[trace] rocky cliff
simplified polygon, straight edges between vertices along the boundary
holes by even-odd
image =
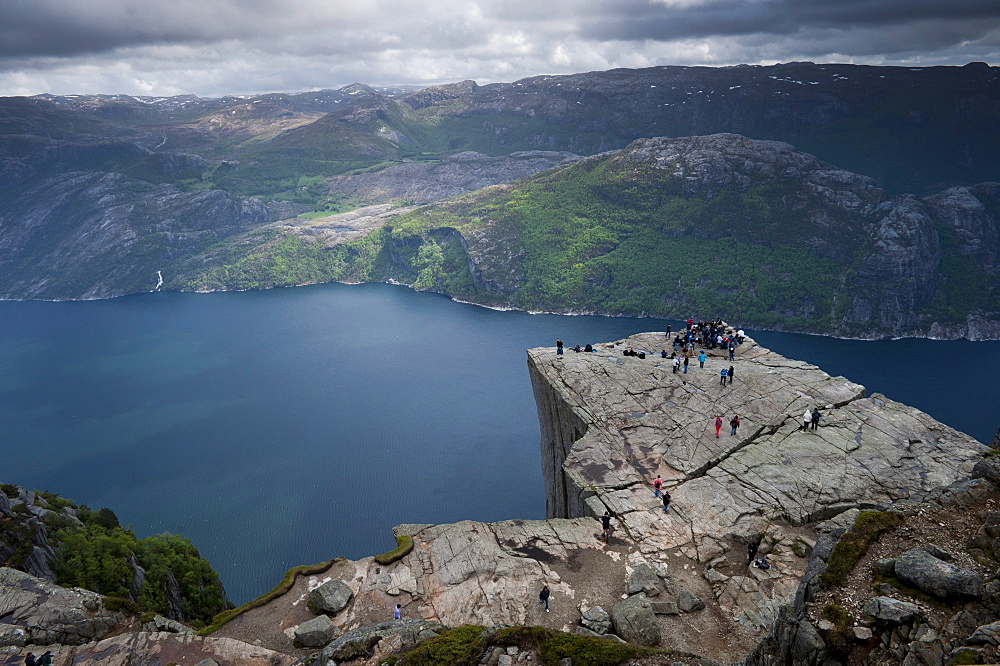
[[[731,360],[710,349],[704,366],[677,373],[655,352],[643,358],[622,355],[627,348],[656,352],[666,344],[662,333],[650,333],[596,346],[596,352],[557,355],[554,348],[528,350],[528,367],[539,410],[549,520],[398,526],[398,551],[355,561],[341,559],[288,578],[288,584],[242,610],[202,642],[184,636],[125,633],[75,650],[74,655],[168,654],[161,642],[184,643],[191,659],[212,655],[218,664],[244,663],[219,651],[230,644],[281,664],[308,657],[319,663],[375,663],[457,626],[538,625],[530,640],[500,631],[471,631],[470,659],[485,665],[537,659],[548,630],[570,631],[588,641],[615,635],[636,644],[672,650],[643,663],[705,664],[740,661],[749,653],[791,654],[779,638],[759,648],[794,605],[802,580],[815,578],[817,558],[827,558],[837,537],[849,531],[860,511],[953,496],[987,502],[996,495],[997,470],[981,460],[987,447],[921,413],[811,365],[781,357],[747,338]],[[807,406],[823,412],[817,430],[801,430],[801,417]],[[741,422],[734,436],[727,424],[716,438],[715,415],[738,416]],[[671,498],[666,511],[650,484],[659,473]],[[750,545],[771,564],[768,570],[747,566]],[[603,539],[598,517],[607,510],[613,515],[611,538]],[[958,555],[964,568],[982,577],[982,567]],[[720,383],[719,369],[735,369],[733,383]],[[551,590],[548,608],[538,601],[543,584]],[[404,621],[390,621],[398,603]]]
[[[1000,338],[1000,189],[994,184],[952,188],[925,199],[910,195],[891,197],[872,179],[840,169],[782,143],[727,134],[695,137],[641,139],[621,151],[594,156],[503,186],[488,188],[382,220],[359,239],[340,232],[357,227],[340,217],[289,223],[224,255],[201,256],[170,284],[188,289],[253,288],[328,280],[399,282],[481,304],[534,311],[585,312],[613,315],[679,317],[693,311],[729,314],[754,327],[866,338],[920,336],[979,339]],[[371,187],[404,187],[416,166],[355,177]],[[457,167],[443,162],[440,171]]]

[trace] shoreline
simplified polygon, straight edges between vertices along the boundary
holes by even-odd
[[[202,294],[225,293],[239,293],[303,287],[327,284],[359,285],[366,284],[385,284],[403,287],[416,291],[412,286],[395,280],[390,279],[370,282],[339,280],[327,282],[313,282],[284,286],[273,286],[266,289],[232,289],[186,290],[163,289],[131,293],[105,297],[48,299],[36,298],[14,298],[0,297],[0,302],[29,302],[52,303],[85,302],[108,300],[153,293]],[[904,340],[911,339],[945,341],[965,340],[976,343],[998,341],[1000,336],[972,339],[966,336],[945,337],[934,335],[913,335],[865,337],[847,336],[828,333],[756,326],[751,323],[743,323],[740,327],[753,331],[801,334],[843,340],[871,342]],[[646,314],[613,314],[589,311],[577,311],[561,312],[542,310],[526,310],[513,306],[489,305],[460,299],[445,293],[431,290],[423,291],[438,294],[458,303],[501,312],[523,312],[530,315],[585,316],[658,320],[673,323],[684,322],[681,318],[658,317]],[[948,325],[958,327],[961,323]],[[934,322],[933,326],[940,323]]]

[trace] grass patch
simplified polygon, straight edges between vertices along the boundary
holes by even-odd
[[[332,560],[311,565],[302,565],[288,570],[280,582],[273,589],[261,596],[237,608],[227,610],[215,616],[210,625],[198,631],[198,636],[207,636],[217,631],[229,621],[241,614],[264,605],[274,599],[288,592],[294,584],[296,575],[310,575],[320,573],[325,571],[342,558],[336,558]]]
[[[405,535],[396,536],[397,547],[391,551],[378,555],[374,557],[375,561],[382,565],[388,565],[401,559],[411,552],[414,546],[412,537]]]
[[[455,666],[476,663],[478,654],[481,648],[481,640],[485,627],[477,625],[468,625],[447,631],[436,637],[426,641],[410,652],[400,658],[395,662],[397,666]]]
[[[823,608],[821,612],[822,617],[832,622],[834,626],[826,635],[826,641],[829,646],[835,650],[843,652],[849,648],[849,640],[848,633],[852,619],[848,612],[841,605],[834,603],[828,603]]]
[[[875,511],[862,511],[858,516],[852,528],[846,532],[834,548],[826,569],[820,577],[820,583],[825,589],[842,584],[860,559],[864,556],[868,549],[882,534],[903,524],[904,518],[898,513]]]
[[[993,448],[986,452],[983,457],[988,458],[1000,457],[1000,448]]]
[[[620,643],[611,639],[582,636],[536,626],[514,626],[488,630],[481,626],[472,625],[453,629],[425,642],[415,649],[391,662],[397,666],[455,666],[479,663],[490,648],[515,646],[523,650],[529,650],[539,653],[542,666],[558,666],[563,659],[569,658],[575,666],[616,666],[626,661],[653,655],[693,656],[671,650],[661,650]]]
[[[10,484],[0,484],[0,489],[7,497],[12,499],[18,497],[18,490],[17,486]]]

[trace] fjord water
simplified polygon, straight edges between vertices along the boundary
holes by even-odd
[[[552,346],[556,336],[571,344],[612,340],[640,331],[664,329],[662,320],[502,313],[391,285],[326,285],[260,292],[209,294],[153,294],[84,303],[0,302],[0,481],[56,492],[92,507],[108,506],[141,537],[167,531],[189,537],[220,573],[232,600],[239,604],[271,588],[287,568],[340,556],[357,557],[391,550],[393,524],[545,517],[537,417],[525,363],[525,347]],[[1000,346],[994,342],[908,340],[869,342],[760,331],[755,338],[784,355],[807,360],[923,410],[985,442],[1000,422],[1000,395],[990,385],[1000,372]]]

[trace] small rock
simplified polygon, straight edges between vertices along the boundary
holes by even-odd
[[[881,596],[867,600],[863,607],[863,612],[867,615],[876,619],[891,622],[900,623],[920,614],[920,609],[914,604],[887,597]]]
[[[513,666],[514,662],[514,658],[510,655],[506,654],[502,654],[498,659],[497,666]]]
[[[879,559],[875,562],[875,566],[879,573],[889,576],[895,575],[895,560],[891,558],[885,558],[883,559]]]
[[[873,636],[873,632],[870,628],[866,627],[859,627],[857,626],[852,628],[852,633],[855,639],[862,641],[866,641],[870,640]]]
[[[651,606],[654,613],[658,615],[675,615],[679,614],[678,606],[675,602],[669,601],[658,601],[654,602],[651,602]]]
[[[699,611],[705,608],[705,602],[696,595],[688,590],[681,590],[678,596],[678,608],[684,613]]]
[[[826,619],[822,619],[817,622],[817,628],[821,631],[827,632],[833,629],[836,625],[831,621]]]

